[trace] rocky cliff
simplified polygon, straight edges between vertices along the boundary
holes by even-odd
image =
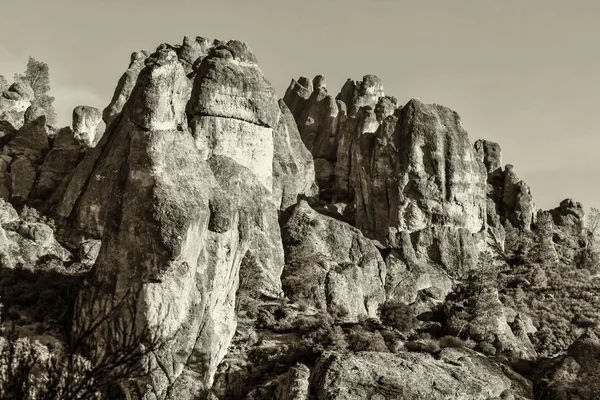
[[[52,260],[82,277],[71,322],[73,338],[86,332],[86,356],[129,350],[138,355],[126,365],[139,373],[134,376],[122,364],[106,373],[124,397],[146,399],[238,398],[261,399],[431,398],[474,399],[542,398],[553,389],[538,383],[560,370],[575,370],[565,387],[588,379],[578,351],[549,363],[539,375],[515,372],[517,363],[535,363],[541,341],[531,316],[513,300],[545,287],[543,267],[578,261],[590,245],[581,204],[567,199],[550,212],[537,211],[529,186],[518,178],[512,166],[502,166],[500,145],[482,139],[472,144],[458,114],[449,108],[412,99],[404,105],[384,93],[382,80],[372,75],[347,81],[335,97],[330,94],[324,77],[293,79],[282,100],[259,68],[256,56],[244,42],[185,37],[181,45],[162,44],[153,52],[135,52],[105,111],[82,105],[74,109],[72,126],[57,130],[48,126],[42,111],[30,105],[30,88],[12,85],[0,102],[0,266],[5,269],[25,268],[35,272]],[[104,133],[97,128],[102,118],[107,125]]]

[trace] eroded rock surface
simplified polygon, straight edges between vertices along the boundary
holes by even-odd
[[[6,121],[11,124],[14,128],[20,128],[24,123],[26,110],[30,107],[34,97],[33,89],[27,84],[22,82],[14,82],[0,97],[0,120]]]
[[[480,399],[484,400],[507,399],[523,400],[532,398],[530,383],[507,368],[471,351],[452,349],[443,349],[437,358],[425,353],[408,353],[402,352],[397,354],[364,352],[346,355],[334,354],[324,355],[318,360],[312,382],[314,395],[320,399],[353,399],[378,398],[427,399],[458,399],[465,400]]]
[[[96,139],[97,133],[97,127],[101,120],[102,116],[99,109],[89,106],[85,106],[77,106],[73,111],[73,117],[72,128],[76,138],[89,147],[92,147],[98,140]]]
[[[283,286],[287,296],[294,301],[302,300],[318,308],[356,320],[361,316],[377,316],[377,307],[385,301],[385,286],[386,272],[385,263],[374,244],[356,229],[344,223],[322,215],[311,209],[305,201],[291,209],[282,227],[283,244],[286,249],[286,264],[282,277]]]

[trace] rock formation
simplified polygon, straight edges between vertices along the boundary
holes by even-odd
[[[321,215],[310,208],[306,202],[302,202],[290,210],[282,225],[283,244],[286,250],[286,264],[282,277],[283,286],[287,296],[293,300],[302,300],[311,305],[347,319],[356,321],[360,317],[376,317],[378,306],[386,300],[385,290],[386,266],[379,252],[373,243],[364,237],[357,229],[335,219]]]
[[[85,145],[92,148],[100,139],[96,137],[97,135],[96,129],[100,121],[102,116],[99,110],[93,107],[87,106],[77,106],[73,111],[72,127],[75,137]]]
[[[405,353],[393,354],[364,352],[356,354],[344,355],[335,354],[322,356],[317,362],[312,383],[315,397],[321,399],[362,399],[371,397],[413,399],[483,399],[508,398],[522,400],[531,398],[531,388],[529,383],[517,374],[486,358],[468,351],[452,349],[444,349],[436,358],[424,353]]]
[[[6,121],[11,124],[14,128],[20,128],[24,123],[26,110],[29,108],[34,97],[33,89],[28,84],[21,82],[14,82],[9,88],[9,89],[3,92],[0,98],[0,120]]]
[[[181,45],[162,44],[153,52],[135,52],[104,112],[85,105],[74,108],[72,126],[57,130],[48,126],[42,109],[31,105],[33,91],[21,83],[13,84],[0,98],[0,267],[36,269],[51,260],[86,277],[75,304],[73,335],[102,320],[87,344],[101,352],[126,346],[135,334],[147,352],[135,363],[145,373],[117,382],[128,398],[153,399],[232,398],[296,400],[372,398],[531,399],[532,384],[502,363],[533,361],[537,356],[532,340],[538,323],[506,298],[524,294],[518,284],[501,293],[491,284],[478,292],[469,320],[454,332],[450,321],[468,303],[456,301],[461,284],[487,267],[502,265],[503,280],[536,262],[504,253],[505,242],[523,238],[543,256],[571,265],[591,245],[580,204],[568,199],[549,212],[536,210],[529,186],[518,178],[510,164],[503,168],[500,145],[482,139],[472,144],[456,111],[412,99],[404,105],[385,93],[380,79],[372,75],[346,82],[337,96],[329,94],[325,77],[293,79],[282,100],[259,68],[257,59],[246,43],[186,36]],[[547,362],[534,377],[534,393],[570,395],[579,384],[593,386],[593,368],[585,363],[584,352],[594,353],[597,339],[590,334],[571,346],[568,355]],[[400,304],[391,323],[380,309]],[[108,126],[103,135],[97,130],[101,117]],[[488,359],[468,347],[498,356]],[[582,390],[582,398],[594,398],[595,392]]]

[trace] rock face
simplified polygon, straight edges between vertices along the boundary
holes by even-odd
[[[77,106],[73,111],[73,121],[72,128],[76,138],[89,147],[91,147],[97,143],[96,137],[97,135],[96,129],[101,120],[102,116],[99,110],[90,106]]]
[[[42,114],[35,118],[39,114],[32,105],[28,110],[26,122],[19,130],[13,131],[0,139],[1,150],[0,155],[0,197],[18,204],[30,202],[47,210],[50,204],[47,200],[64,180],[75,168],[87,149],[88,144],[79,140],[70,128],[61,129],[57,134],[52,137],[52,131],[46,124],[46,116]]]
[[[123,74],[118,83],[110,103],[102,112],[103,119],[107,127],[111,124],[123,108],[133,89],[139,73],[144,66],[144,62],[148,55],[145,51],[132,53],[129,66],[125,73]]]
[[[15,134],[3,137],[4,143],[1,150],[0,163],[5,165],[0,173],[0,193],[5,200],[11,200],[15,202],[22,203],[26,201],[34,191],[37,171],[38,167],[43,161],[45,156],[49,149],[49,145],[48,130],[46,126],[46,118],[43,116],[30,122],[14,133]]]
[[[157,398],[194,397],[211,386],[216,367],[225,354],[236,327],[234,310],[236,290],[274,297],[281,295],[280,277],[284,262],[277,212],[284,198],[294,198],[312,186],[310,155],[298,145],[284,108],[280,109],[270,84],[263,76],[250,49],[241,42],[232,41],[212,48],[196,68],[193,83],[186,75],[185,64],[172,46],[164,45],[147,58],[127,101],[96,147],[89,151],[57,198],[61,199],[56,210],[72,245],[90,238],[103,239],[95,266],[93,279],[113,287],[101,296],[123,295],[128,287],[139,285],[143,312],[137,316],[136,326],[145,327],[168,342],[166,348],[155,353],[155,361],[160,368],[147,379],[136,382],[141,391],[148,382]],[[273,136],[287,140],[282,146],[274,147]],[[94,304],[82,295],[80,302]],[[278,173],[274,180],[273,165]],[[274,198],[274,186],[279,194]]]
[[[474,145],[477,157],[485,166],[487,171],[488,193],[489,203],[488,201],[487,217],[489,225],[493,227],[499,227],[507,222],[519,229],[530,230],[535,221],[536,209],[529,186],[523,181],[518,178],[512,165],[506,165],[504,169],[501,168],[501,147],[496,143],[483,140],[478,140]]]
[[[274,152],[273,163],[273,202],[283,210],[292,205],[296,204],[301,196],[310,197],[316,195],[318,191],[315,181],[315,169],[312,155],[303,144],[292,115],[284,102],[280,99],[279,104],[281,112],[277,123],[273,131]]]
[[[359,231],[342,222],[319,214],[310,208],[306,202],[302,201],[291,209],[282,226],[283,243],[286,250],[286,264],[282,277],[284,290],[289,298],[296,301],[302,300],[313,306],[328,311],[334,315],[339,315],[351,320],[357,320],[359,316],[376,317],[378,308],[386,299],[385,290],[386,266],[378,250],[371,241],[363,237]]]
[[[530,384],[523,378],[480,355],[471,351],[452,349],[444,349],[436,359],[429,354],[417,353],[401,353],[395,354],[366,352],[344,355],[336,354],[324,355],[318,361],[311,381],[315,398],[327,399],[401,398],[406,399],[459,399],[463,400],[480,399],[485,400],[509,398],[523,400],[532,398]]]
[[[24,124],[26,111],[31,105],[34,95],[33,89],[27,84],[22,82],[15,82],[10,86],[8,90],[4,91],[0,97],[0,119],[8,122],[14,127],[18,129]]]
[[[293,80],[284,97],[298,124],[302,139],[314,156],[316,180],[321,190],[321,199],[328,200],[337,199],[356,206],[354,223],[366,236],[399,250],[398,254],[415,254],[414,259],[440,266],[452,273],[474,267],[485,236],[487,203],[486,168],[469,141],[458,115],[453,111],[439,105],[427,105],[417,100],[411,100],[403,107],[398,107],[395,98],[385,96],[380,78],[367,74],[362,81],[348,80],[334,101],[327,93],[323,78],[319,76],[311,82],[306,78]],[[410,238],[400,238],[405,231],[411,234]]]
[[[32,268],[46,259],[55,257],[61,261],[68,261],[72,255],[55,240],[53,229],[41,220],[39,218],[25,217],[24,213],[20,216],[10,204],[0,198],[0,268],[12,268],[19,267]]]
[[[475,157],[467,135],[457,114],[442,106],[424,104],[417,100],[412,100],[400,110],[400,115],[388,117],[375,135],[362,135],[358,141],[360,171],[358,175],[357,194],[357,226],[365,233],[385,243],[390,233],[396,231],[415,232],[435,226],[446,226],[464,229],[472,233],[480,232],[485,226],[485,175]]]
[[[227,207],[228,195],[221,191],[208,163],[201,157],[187,128],[184,111],[190,84],[173,50],[160,50],[149,58],[148,65],[141,73],[121,116],[109,128],[98,146],[88,154],[73,176],[59,210],[72,216],[79,229],[102,237],[103,243],[96,263],[94,279],[113,288],[99,296],[123,296],[131,286],[139,285],[139,303],[143,305],[134,323],[140,327],[150,327],[152,333],[168,343],[153,355],[154,365],[161,367],[144,382],[137,382],[145,393],[145,382],[157,398],[196,393],[211,384],[212,374],[223,355],[235,330],[234,299],[241,260],[249,242],[240,238],[239,215],[237,209]],[[83,293],[80,301],[85,304],[92,301]],[[107,340],[120,340],[107,332]],[[68,201],[78,198],[77,207]],[[132,316],[120,315],[128,322]],[[85,325],[84,316],[77,324]],[[93,310],[97,303],[88,305]],[[79,179],[91,175],[92,179]]]

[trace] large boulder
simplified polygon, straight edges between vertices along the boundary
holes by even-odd
[[[447,348],[442,350],[440,354],[434,357],[430,354],[401,352],[396,354],[368,352],[353,354],[344,354],[332,353],[323,355],[317,362],[311,378],[311,385],[315,398],[324,399],[339,399],[354,400],[372,398],[418,400],[422,399],[473,400],[511,399],[518,400],[532,399],[531,384],[508,368],[472,351]]]
[[[24,125],[26,111],[31,105],[34,98],[34,91],[27,83],[19,81],[12,84],[0,97],[0,119],[8,122],[17,129]]]

